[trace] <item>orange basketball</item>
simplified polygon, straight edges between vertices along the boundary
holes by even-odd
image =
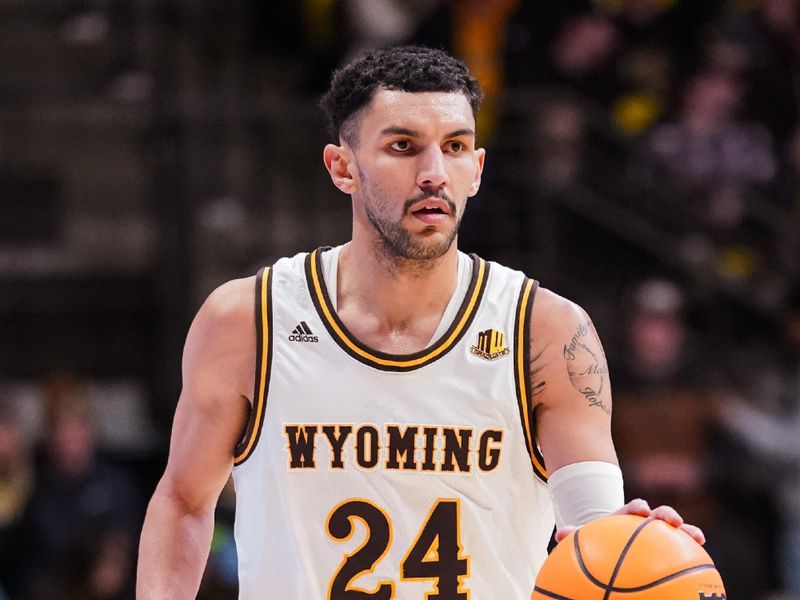
[[[531,600],[724,600],[726,595],[721,578],[707,552],[687,534],[663,521],[632,515],[614,515],[595,520],[569,535],[555,547],[539,572]]]

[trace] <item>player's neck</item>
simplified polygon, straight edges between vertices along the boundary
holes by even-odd
[[[438,325],[457,284],[458,256],[455,242],[442,258],[429,261],[389,261],[380,253],[358,247],[352,242],[343,248],[339,257],[337,284],[337,312],[348,327],[366,343],[372,342],[374,348],[376,339],[398,336],[407,340],[400,345],[420,346],[416,350],[424,348]],[[399,349],[386,348],[386,352]]]

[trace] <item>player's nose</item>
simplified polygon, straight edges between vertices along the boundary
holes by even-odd
[[[445,157],[441,148],[435,144],[431,144],[418,155],[419,162],[418,163],[417,184],[421,187],[432,187],[441,188],[449,184],[449,178],[445,166]]]

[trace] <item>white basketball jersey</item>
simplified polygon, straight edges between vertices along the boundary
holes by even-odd
[[[555,523],[542,458],[537,450],[529,387],[529,330],[536,283],[522,274],[474,256],[465,259],[472,272],[463,302],[445,332],[425,349],[411,355],[394,355],[372,349],[353,337],[336,313],[322,275],[322,249],[282,260],[258,273],[256,294],[258,357],[253,412],[247,432],[236,453],[234,473],[237,501],[235,532],[239,559],[240,598],[244,600],[528,600]]]

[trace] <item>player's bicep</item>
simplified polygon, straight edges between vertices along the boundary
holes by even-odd
[[[255,342],[252,303],[243,302],[241,307],[235,302],[226,304],[226,298],[217,299],[213,296],[201,309],[191,327],[188,335],[183,357],[183,387],[174,418],[167,469],[160,485],[162,493],[167,493],[196,511],[214,503],[232,468],[234,450],[246,427],[249,411],[249,402],[243,396],[252,384]]]
[[[607,363],[603,348],[594,326],[586,313],[577,306],[551,293],[545,295],[538,315],[534,313],[532,345],[531,376],[538,439],[548,470],[552,471],[566,464],[589,460],[616,462],[610,431],[611,389]]]
[[[560,346],[560,357],[563,362],[558,372],[550,373],[554,386],[560,386],[563,395],[571,395],[574,390],[583,398],[583,405],[589,408],[595,408],[611,417],[611,393],[607,362],[600,340],[593,324],[587,315],[581,311],[571,329],[559,340]],[[554,362],[558,366],[558,355]],[[540,399],[545,402],[546,398]]]

